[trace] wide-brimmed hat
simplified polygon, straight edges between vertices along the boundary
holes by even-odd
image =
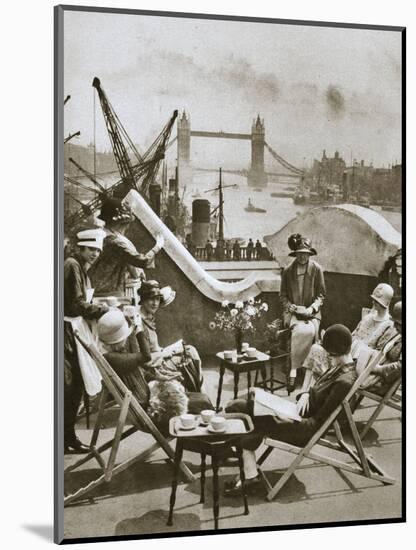
[[[292,234],[288,239],[288,245],[291,251],[288,256],[296,256],[296,252],[297,253],[305,252],[311,255],[316,255],[317,253],[316,249],[312,247],[310,239],[306,238],[299,234]]]
[[[126,206],[122,204],[122,200],[104,195],[101,200],[101,210],[100,215],[97,217],[102,220],[107,224],[111,222],[124,221],[126,222],[131,221],[132,217],[131,214]]]
[[[154,280],[150,280],[146,281],[143,281],[140,288],[138,289],[138,293],[141,302],[149,298],[156,297],[161,297],[162,299],[162,294],[160,286],[158,281]]]
[[[394,293],[393,288],[389,285],[385,283],[380,283],[374,290],[372,294],[371,293],[371,298],[385,308],[388,308],[393,297]]]
[[[112,309],[99,318],[97,325],[98,337],[105,344],[116,344],[121,342],[127,338],[130,334],[132,329],[128,324],[122,312],[116,309]]]
[[[329,327],[325,332],[323,339],[322,344],[325,350],[330,354],[338,356],[344,355],[351,350],[352,340],[352,336],[350,330],[345,326],[341,324],[336,324]]]
[[[161,294],[161,306],[162,308],[167,306],[173,302],[176,296],[176,291],[174,290],[169,286],[164,286],[166,287],[161,288],[160,292]]]

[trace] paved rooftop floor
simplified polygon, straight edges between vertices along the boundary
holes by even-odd
[[[249,498],[250,515],[243,516],[242,498],[220,498],[220,529],[267,526],[285,526],[295,524],[392,518],[401,517],[401,426],[400,413],[386,407],[364,441],[365,448],[388,474],[397,480],[395,484],[384,486],[380,483],[307,460],[303,469],[297,470],[273,502],[267,502],[264,495]],[[169,502],[172,469],[163,452],[159,450],[144,463],[136,464],[90,494],[88,499],[65,508],[65,538],[152,534],[171,532],[214,530],[212,506],[211,469],[207,468],[206,496],[204,505],[199,503],[199,479],[192,483],[182,482],[178,487],[173,527],[166,527]],[[153,440],[148,434],[136,433],[121,443],[120,458],[133,456],[148,446]],[[275,482],[294,457],[275,450],[262,466]],[[99,472],[97,463],[92,462],[66,477],[66,489],[76,487],[94,478]],[[207,390],[214,404],[218,385],[218,370],[214,359],[205,362],[204,370]],[[222,405],[232,397],[233,383],[231,375],[225,373]],[[185,452],[184,459],[195,474],[199,473],[199,455]],[[225,467],[220,468],[220,487],[235,475],[237,467]],[[101,434],[102,442],[112,434],[114,422],[110,411]],[[370,401],[363,401],[362,406],[356,413],[357,420],[368,418],[371,412]],[[82,421],[78,427],[79,437],[86,443],[91,433]],[[244,374],[240,381],[241,395],[246,392]],[[65,467],[76,459],[72,456],[65,456]],[[277,392],[283,396],[287,395],[284,389]]]

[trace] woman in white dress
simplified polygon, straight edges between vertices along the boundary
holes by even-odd
[[[143,282],[138,292],[140,299],[140,305],[139,309],[143,324],[145,336],[148,342],[152,359],[148,367],[157,369],[159,378],[164,375],[170,379],[174,377],[180,379],[188,392],[202,392],[203,379],[200,356],[196,348],[180,341],[163,349],[159,344],[156,323],[156,314],[161,307],[165,307],[172,302],[177,294],[169,287],[160,288],[159,282],[153,280]]]

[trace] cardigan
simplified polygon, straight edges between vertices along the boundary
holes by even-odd
[[[325,285],[324,276],[322,268],[316,261],[309,260],[304,278],[303,295],[301,296],[299,290],[297,272],[297,263],[296,260],[283,270],[280,291],[282,304],[285,312],[287,312],[290,305],[301,305],[313,308],[314,317],[321,319],[321,314],[320,310],[324,300],[326,292]]]

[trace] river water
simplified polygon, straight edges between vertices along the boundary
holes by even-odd
[[[298,214],[301,214],[311,206],[293,204],[292,198],[275,198],[270,196],[272,192],[288,191],[288,186],[294,185],[289,180],[285,183],[270,183],[262,191],[257,192],[247,186],[246,178],[238,175],[226,174],[222,178],[223,186],[237,184],[239,188],[224,188],[224,231],[226,239],[237,237],[257,239],[261,241],[265,235],[271,235],[280,229]],[[185,191],[184,201],[190,212],[194,198],[201,198],[208,199],[211,203],[211,210],[218,205],[218,193],[204,192],[218,186],[218,176],[214,173],[195,173],[192,188]],[[401,232],[401,213],[397,212],[380,211],[380,213],[397,231]],[[267,210],[265,213],[246,212],[244,209],[250,199],[254,206]],[[199,197],[194,196],[199,193]]]

